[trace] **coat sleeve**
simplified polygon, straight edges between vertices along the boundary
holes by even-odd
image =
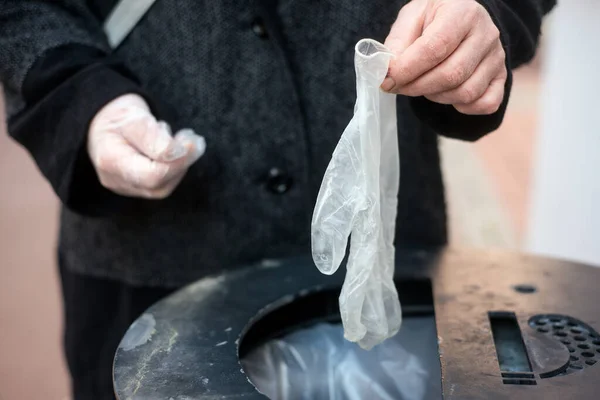
[[[62,202],[73,211],[88,215],[100,215],[113,212],[131,204],[133,200],[113,193],[102,187],[87,155],[86,142],[89,123],[100,108],[113,99],[125,93],[137,93],[147,98],[134,76],[112,55],[100,22],[88,8],[85,0],[2,0],[0,8],[0,76],[6,99],[9,134],[28,151]]]
[[[462,140],[474,141],[495,130],[500,126],[505,114],[512,86],[512,70],[532,60],[536,52],[543,18],[556,4],[556,0],[478,0],[487,10],[500,31],[501,39],[506,55],[506,64],[508,75],[505,86],[504,98],[499,109],[492,115],[467,115],[460,113],[450,105],[444,105],[432,102],[423,97],[418,97],[410,99],[413,110],[419,119],[430,126],[441,135]]]

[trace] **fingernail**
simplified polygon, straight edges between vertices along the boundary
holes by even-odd
[[[195,141],[195,145],[198,158],[205,154],[206,147],[206,142],[204,138],[205,137],[199,136],[198,135]]]
[[[175,141],[171,141],[171,148],[166,152],[164,156],[164,160],[168,162],[173,161],[182,157],[186,155],[187,151],[187,150],[184,145],[181,144]]]
[[[388,76],[389,77],[386,77],[380,87],[383,91],[388,92],[395,86],[395,82],[394,79]]]

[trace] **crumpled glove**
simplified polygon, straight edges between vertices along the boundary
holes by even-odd
[[[91,161],[103,186],[120,195],[153,199],[162,199],[170,195],[185,175],[189,167],[204,154],[206,146],[204,138],[195,134],[192,129],[183,129],[173,135],[167,122],[156,120],[144,99],[137,94],[128,94],[119,97],[106,105],[97,113],[90,125],[87,141],[87,150]]]

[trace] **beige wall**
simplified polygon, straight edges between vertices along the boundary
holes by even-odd
[[[0,400],[61,400],[67,398],[67,376],[62,359],[61,340],[61,308],[53,250],[56,234],[57,202],[48,184],[44,181],[28,154],[7,136],[4,125],[3,103],[0,95],[0,179],[0,363]]]

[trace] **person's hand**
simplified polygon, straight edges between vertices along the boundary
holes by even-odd
[[[102,185],[115,193],[126,196],[159,199],[169,196],[183,178],[189,166],[202,156],[206,147],[204,138],[195,134],[192,130],[184,129],[172,136],[169,126],[163,121],[158,122],[151,113],[147,104],[142,97],[134,94],[128,94],[115,99],[100,110],[91,122],[88,134],[87,147],[88,153]]]
[[[390,64],[388,75],[380,87],[385,91],[414,97],[423,96],[434,102],[451,105],[461,113],[475,115],[491,114],[497,111],[502,102],[507,74],[505,63],[505,53],[500,40],[499,31],[484,7],[474,0],[412,0],[402,8],[385,42],[386,46],[395,53],[396,57]]]

